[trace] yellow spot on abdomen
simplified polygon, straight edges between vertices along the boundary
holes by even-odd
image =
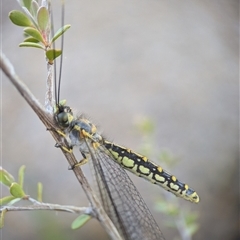
[[[122,162],[122,163],[125,167],[130,168],[134,167],[134,161],[126,157],[123,157]]]
[[[165,182],[166,181],[165,178],[157,174],[155,174],[155,179],[160,182]]]
[[[151,171],[147,168],[141,165],[139,167],[140,172],[144,174],[149,174],[150,172]]]
[[[176,190],[176,192],[179,188],[179,186],[173,183],[170,183],[170,187],[172,190]]]

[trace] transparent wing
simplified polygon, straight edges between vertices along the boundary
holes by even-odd
[[[97,187],[97,191],[100,199],[106,212],[113,222],[124,239],[133,240],[165,240],[156,222],[140,194],[123,168],[121,167],[108,155],[107,150],[103,145],[95,149],[92,147],[91,143],[88,143],[88,139],[85,139],[88,146],[91,157],[91,161],[90,162]]]

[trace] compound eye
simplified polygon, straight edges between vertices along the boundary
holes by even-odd
[[[68,113],[64,112],[62,112],[58,114],[57,117],[59,124],[64,127],[68,127],[69,125]]]

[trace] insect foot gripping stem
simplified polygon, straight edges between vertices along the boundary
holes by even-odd
[[[57,143],[55,145],[56,148],[60,148],[64,151],[68,153],[72,153],[73,151],[71,147],[66,147],[61,144]]]
[[[81,159],[78,163],[73,165],[71,168],[71,170],[72,170],[77,167],[81,166],[87,163],[89,159],[88,158],[82,151],[81,153],[83,157],[83,159]]]

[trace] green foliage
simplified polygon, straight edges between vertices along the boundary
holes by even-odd
[[[21,166],[18,172],[18,182],[21,187],[22,188],[23,188],[24,180],[24,178],[26,166],[22,165],[24,166]]]
[[[40,203],[41,201],[42,203],[42,196],[43,190],[43,186],[41,182],[38,183],[38,186],[37,191],[38,189],[37,193],[38,191],[37,198]]]
[[[25,166],[21,166],[19,170],[18,178],[18,182],[15,182],[15,180],[13,176],[6,170],[2,168],[0,169],[1,179],[1,183],[8,187],[10,195],[2,198],[0,200],[1,205],[11,204],[11,205],[18,201],[27,197],[23,189],[24,176],[25,172]]]
[[[37,43],[31,42],[22,42],[24,43],[20,43],[19,46],[20,47],[30,47],[39,48],[45,50],[45,48],[41,45]]]
[[[28,27],[24,29],[24,32],[28,35],[32,37],[32,38],[37,40],[38,42],[42,42],[44,44],[45,42],[42,35],[41,34],[38,30],[32,27]]]
[[[38,10],[37,15],[37,19],[38,25],[41,31],[45,31],[48,30],[50,25],[49,24],[50,22],[49,15],[48,11],[46,7],[40,7]]]
[[[72,230],[73,229],[77,229],[81,227],[89,221],[92,217],[89,215],[84,214],[82,215],[81,215],[74,220],[71,225]]]
[[[32,26],[32,23],[27,16],[23,13],[19,11],[15,10],[14,10],[9,13],[9,17],[10,19],[15,25],[23,27],[28,27]]]
[[[11,202],[12,200],[17,199],[13,196],[7,196],[0,199],[0,203],[1,207],[3,205],[5,205]]]
[[[51,49],[46,51],[46,56],[49,61],[50,62],[51,62],[56,58],[62,54],[62,50],[58,49]]]
[[[7,171],[1,167],[0,168],[0,182],[8,187],[12,186],[11,185],[15,180],[13,176]]]
[[[0,218],[0,230],[4,225],[4,221],[5,215],[7,211],[5,210],[4,209],[1,213]]]
[[[65,25],[59,29],[55,34],[53,38],[52,38],[50,42],[53,43],[55,40],[56,42],[57,37],[58,38],[72,26],[70,25]]]
[[[24,191],[20,185],[21,184],[19,184],[15,182],[11,184],[10,188],[10,192],[13,197],[18,198],[22,198],[26,197],[26,193],[25,195]]]
[[[29,11],[31,7],[31,2],[33,1],[29,0],[22,0],[22,2],[23,6],[27,8]]]
[[[13,176],[6,170],[2,168],[0,168],[0,175],[1,183],[9,188],[9,192],[10,194],[9,196],[5,196],[2,198],[0,200],[1,205],[5,205],[7,204],[12,205],[18,201],[19,201],[22,199],[27,199],[29,196],[25,194],[24,189],[24,184],[25,168],[26,168],[24,165],[20,167],[18,174],[18,182],[16,182]],[[41,183],[38,183],[38,198],[41,199],[42,199],[42,188]]]
[[[15,182],[15,180],[13,176],[6,170],[0,167],[0,177],[1,183],[9,188],[9,193],[10,195],[2,197],[0,200],[0,204],[1,206],[6,205],[12,205],[21,200],[25,200],[29,199],[29,196],[25,194],[24,189],[24,181],[25,171],[26,167],[24,165],[19,168],[18,175],[18,182]],[[38,199],[42,201],[42,188],[43,188],[41,183],[38,183]],[[0,219],[0,228],[3,227],[4,223],[3,222],[6,211],[2,209]]]
[[[27,36],[22,43],[19,44],[20,47],[31,47],[41,49],[46,52],[46,56],[50,64],[54,62],[52,61],[63,53],[59,50],[53,49],[52,45],[58,37],[62,36],[62,34],[70,28],[70,25],[66,25],[59,29],[55,34],[51,33],[51,20],[49,11],[48,6],[43,5],[39,6],[38,2],[31,0],[21,0],[23,1],[18,1],[22,8],[25,13],[15,10],[14,10],[9,13],[9,17],[12,23],[18,26],[25,27],[24,30],[25,35]],[[55,36],[51,38],[51,35]]]
[[[37,43],[40,42],[36,39],[32,37],[28,37],[24,39],[25,44],[26,43],[29,42],[33,43]]]

